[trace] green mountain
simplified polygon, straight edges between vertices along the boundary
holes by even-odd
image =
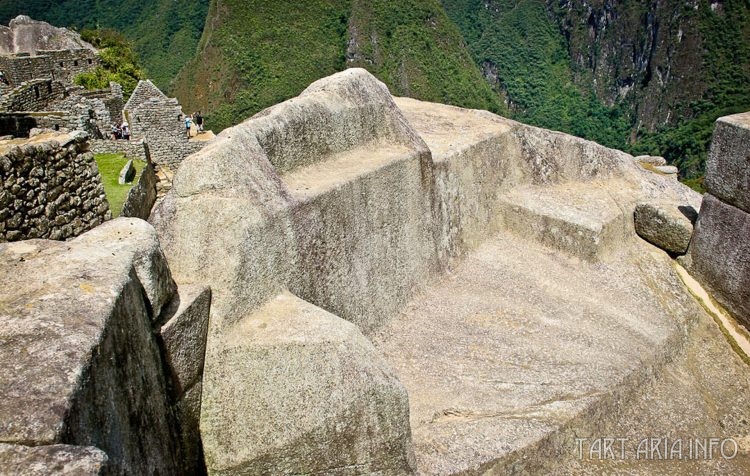
[[[266,107],[297,95],[312,81],[351,66],[364,67],[386,83],[394,94],[498,112],[533,125],[564,131],[635,153],[661,154],[680,168],[685,178],[701,178],[714,121],[719,116],[750,109],[750,0],[666,0],[655,2],[568,0],[310,0],[290,3],[255,0],[156,0],[5,0],[0,3],[0,22],[22,13],[63,26],[116,28],[133,41],[148,76],[180,99],[187,110],[203,110],[212,129],[219,130],[243,120]]]
[[[357,66],[366,68],[386,83],[394,93],[421,99],[503,112],[505,108],[501,99],[483,79],[466,48],[460,33],[437,0],[407,0],[402,2],[351,0],[320,1],[316,0],[295,4],[249,0],[212,1],[206,25],[196,57],[188,63],[176,80],[174,92],[188,110],[203,110],[211,128],[220,129],[235,123],[269,106],[299,94],[310,82],[348,67]]]
[[[496,89],[504,91],[511,105],[512,114],[521,121],[568,132],[633,152],[662,155],[679,167],[685,177],[701,177],[714,121],[719,116],[750,109],[750,0],[706,0],[646,2],[563,0],[442,0],[447,12],[461,30],[476,62]]]
[[[189,59],[193,57],[206,19],[208,0],[145,0],[1,0],[0,5],[0,24],[7,25],[11,18],[21,14],[59,26],[73,27],[78,29],[111,28],[120,31],[133,43],[148,76],[162,89],[169,90],[170,82]]]

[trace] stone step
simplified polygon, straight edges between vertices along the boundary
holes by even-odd
[[[355,182],[358,178],[366,176],[395,163],[410,160],[417,160],[418,155],[415,151],[404,146],[389,144],[372,144],[366,147],[357,148],[341,153],[335,154],[311,165],[295,169],[280,176],[295,198],[301,201],[308,201],[337,188]]]
[[[632,235],[632,210],[623,210],[616,200],[606,190],[617,190],[617,185],[608,181],[597,183],[583,184],[579,183],[540,187],[536,186],[525,186],[516,188],[500,197],[498,211],[504,228],[522,236],[588,261],[595,261],[601,258],[617,247],[627,238]]]

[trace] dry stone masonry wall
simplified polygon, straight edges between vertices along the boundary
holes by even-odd
[[[43,135],[21,144],[0,142],[0,179],[2,186],[0,193],[0,241],[15,241],[36,238],[47,238],[55,240],[63,240],[77,236],[112,218],[93,154],[88,150],[87,136],[82,133],[58,135]]]
[[[206,142],[191,141],[186,137],[183,111],[176,99],[167,97],[149,80],[140,81],[124,108],[125,115],[130,127],[133,140],[144,139],[148,144],[152,160],[156,165],[169,167],[176,170],[185,157],[203,148]]]
[[[79,74],[94,70],[100,62],[98,54],[88,49],[39,51],[37,55],[31,55],[27,53],[21,53],[13,55],[0,55],[0,69],[13,87],[23,82],[41,78],[47,78],[69,83]]]

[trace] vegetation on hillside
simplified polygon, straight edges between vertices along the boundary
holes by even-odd
[[[460,33],[447,17],[437,0],[409,0],[404,2],[347,0],[325,1],[316,0],[292,5],[272,2],[228,0],[211,4],[207,26],[196,58],[187,64],[176,81],[174,92],[187,109],[207,111],[207,122],[212,129],[219,130],[234,124],[269,106],[297,95],[313,81],[352,66],[364,67],[386,83],[394,93],[429,100],[502,112],[505,106],[483,79],[465,48]]]
[[[161,90],[168,90],[171,81],[182,67],[194,54],[205,22],[209,0],[182,0],[178,2],[167,0],[4,0],[0,2],[0,24],[8,24],[9,20],[20,14],[28,15],[34,19],[46,21],[57,26],[72,27],[79,29],[114,29],[123,33],[133,44],[144,65],[145,73]]]
[[[74,83],[83,86],[88,89],[103,89],[109,86],[110,80],[119,83],[123,88],[123,93],[125,100],[131,95],[140,79],[144,79],[144,75],[139,63],[138,57],[127,40],[119,33],[113,30],[84,30],[81,35],[83,40],[87,41],[100,50],[101,63],[94,71],[80,74],[74,78]]]
[[[711,136],[715,119],[721,116],[750,109],[750,2],[746,0],[728,0],[721,2],[717,11],[712,10],[708,2],[701,1],[697,10],[685,6],[682,15],[693,15],[698,19],[703,51],[697,51],[708,93],[687,105],[674,104],[674,110],[689,109],[692,113],[676,124],[651,133],[640,131],[637,136],[632,133],[636,128],[631,105],[622,103],[608,108],[595,96],[591,75],[588,84],[573,84],[574,73],[583,74],[574,68],[567,41],[555,24],[543,0],[442,0],[447,12],[459,27],[467,42],[477,65],[496,68],[499,89],[504,91],[510,103],[513,117],[524,122],[570,133],[636,154],[662,155],[671,163],[678,166],[687,183],[700,190]],[[622,4],[622,8],[643,8],[633,4]],[[556,9],[552,16],[561,14]],[[634,42],[644,40],[633,37]]]
[[[220,2],[212,2],[207,27],[201,42],[198,55],[186,65],[175,82],[175,94],[187,110],[201,110],[206,114],[207,126],[216,131],[232,125],[271,105],[297,95],[313,81],[343,69],[345,61],[346,36],[349,0],[315,0],[293,3],[268,2],[261,0],[228,0]]]
[[[680,122],[676,127],[666,128],[653,133],[642,134],[631,148],[634,153],[645,153],[662,155],[680,168],[682,174],[690,180],[685,182],[700,190],[708,151],[715,120],[719,117],[750,110],[750,0],[727,0],[721,4],[721,12],[714,12],[706,2],[701,2],[698,10],[692,14],[698,16],[704,51],[702,71],[709,86],[707,94],[702,98],[689,104],[695,116]]]
[[[506,113],[507,109],[500,96],[493,91],[474,64],[460,33],[437,0],[406,0],[399,2],[384,0],[354,1],[350,18],[349,65],[365,68],[387,84],[394,95],[407,96],[423,100]]]
[[[513,117],[523,122],[542,127],[567,132],[596,141],[611,147],[621,148],[625,146],[630,124],[618,107],[610,108],[603,105],[591,91],[582,91],[574,84],[570,61],[564,38],[548,16],[544,0],[495,0],[488,3],[483,0],[444,0],[445,9],[462,31],[477,64],[495,71],[499,88],[507,96]]]

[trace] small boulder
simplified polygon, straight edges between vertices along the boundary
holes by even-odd
[[[675,175],[675,176],[679,173],[679,169],[677,167],[668,165],[663,165],[659,166],[655,166],[654,169],[659,172],[663,174],[670,175]]]
[[[121,170],[119,175],[118,182],[121,186],[127,183],[132,183],[135,178],[136,174],[136,170],[131,159],[125,165]]]
[[[647,155],[635,156],[634,159],[635,161],[642,164],[649,164],[655,166],[663,166],[667,165],[666,159],[663,158],[665,157]]]
[[[672,204],[641,203],[636,206],[634,216],[636,233],[642,238],[654,245],[670,253],[677,254],[684,254],[687,250],[693,231],[693,223],[696,213],[694,209],[688,206],[682,207]]]

